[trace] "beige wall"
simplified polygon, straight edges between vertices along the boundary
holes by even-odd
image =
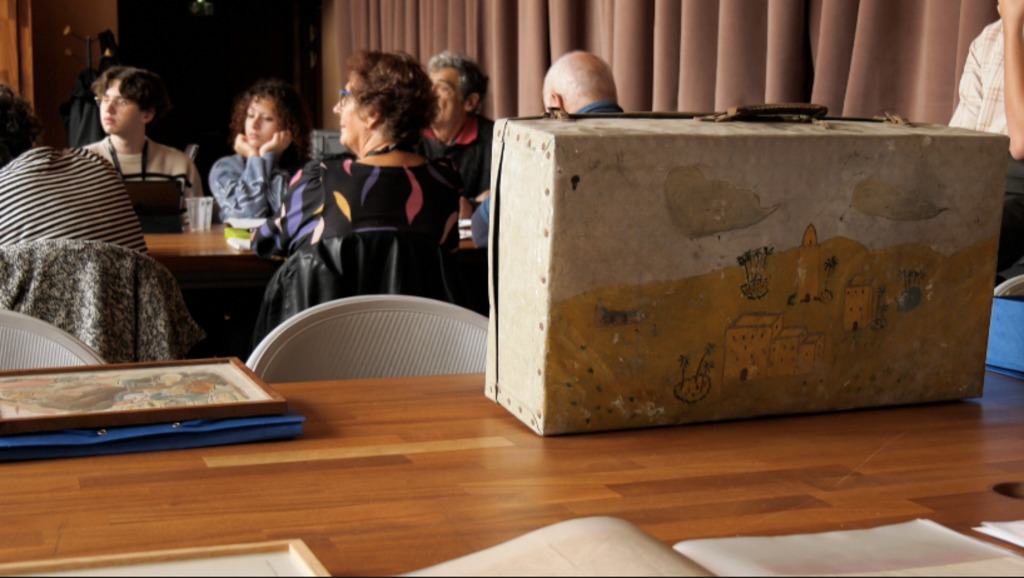
[[[65,27],[70,25],[72,33],[84,38],[93,37],[92,48],[93,67],[99,66],[100,54],[99,33],[110,29],[118,39],[117,0],[32,0],[32,49],[31,54],[32,94],[27,96],[33,101],[36,115],[41,119],[44,127],[44,134],[39,144],[61,147],[66,145],[66,136],[62,118],[59,111],[60,105],[68,100],[78,73],[86,67],[86,43],[75,36],[63,34]],[[70,50],[72,55],[66,55],[65,50]]]

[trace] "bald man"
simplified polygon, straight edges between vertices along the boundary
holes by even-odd
[[[617,103],[617,91],[611,69],[601,58],[584,51],[574,51],[565,54],[553,63],[546,74],[543,86],[542,96],[545,108],[559,108],[572,114],[603,113],[623,113],[623,109]],[[488,246],[490,211],[490,198],[488,197],[474,211],[471,220],[472,239],[479,248]]]
[[[565,54],[553,63],[545,76],[542,95],[545,108],[558,108],[573,114],[600,113],[620,113],[624,111],[617,103],[617,93],[614,78],[609,65],[597,56],[585,51],[574,51]]]

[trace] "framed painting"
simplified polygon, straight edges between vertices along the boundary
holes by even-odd
[[[118,426],[283,414],[287,411],[287,401],[258,377],[237,358],[214,358],[182,361],[102,365],[0,372],[0,435],[87,428],[101,428]]]

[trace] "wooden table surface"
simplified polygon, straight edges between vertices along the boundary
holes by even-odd
[[[286,384],[275,387],[306,420],[304,435],[293,440],[150,453],[0,464],[0,563],[300,538],[334,575],[384,575],[406,572],[477,551],[553,523],[577,517],[607,515],[628,519],[667,544],[690,538],[781,534],[863,528],[926,517],[976,538],[1006,545],[970,530],[981,522],[1024,519],[1024,501],[992,491],[998,483],[1024,481],[1024,382],[989,373],[984,398],[951,403],[541,438],[483,395],[483,375]]]
[[[146,233],[145,239],[150,255],[169,269],[183,285],[211,284],[231,285],[251,281],[264,285],[282,261],[270,261],[261,259],[251,251],[235,249],[226,243],[223,224],[215,224],[205,231],[186,231],[182,233]],[[458,255],[460,262],[479,263],[486,265],[486,252],[473,244],[472,239],[463,239],[460,243]]]
[[[251,251],[235,249],[226,243],[223,224],[216,224],[206,231],[187,231],[180,233],[146,233],[145,239],[150,255],[173,273],[183,288],[206,287],[264,286],[282,262],[263,260]]]

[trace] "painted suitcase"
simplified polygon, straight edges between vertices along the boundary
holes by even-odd
[[[491,245],[491,318],[485,393],[539,434],[552,435],[961,399],[982,396],[1008,143],[1006,137],[940,126],[839,119],[809,122],[709,122],[695,118],[570,118],[504,119],[495,127]]]

